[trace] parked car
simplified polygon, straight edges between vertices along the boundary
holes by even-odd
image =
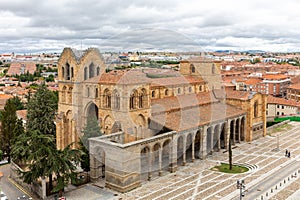
[[[1,191],[0,192],[0,200],[8,200],[7,196],[5,195],[6,194]]]

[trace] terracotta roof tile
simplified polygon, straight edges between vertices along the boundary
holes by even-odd
[[[289,100],[282,98],[275,97],[271,95],[268,95],[267,99],[267,103],[270,104],[275,104],[286,105],[291,106],[300,107],[300,102],[297,102],[293,100]]]

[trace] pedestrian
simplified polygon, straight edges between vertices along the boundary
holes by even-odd
[[[288,152],[288,158],[290,158],[290,152]]]
[[[288,150],[286,149],[285,155],[287,158],[288,154]]]

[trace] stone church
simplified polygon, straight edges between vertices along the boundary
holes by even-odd
[[[125,192],[140,186],[143,181],[150,180],[154,176],[175,172],[177,168],[197,159],[203,159],[217,151],[228,148],[229,140],[235,145],[243,141],[251,142],[252,140],[266,135],[266,96],[258,93],[230,90],[223,89],[218,63],[200,57],[187,60],[181,62],[179,71],[167,69],[147,68],[142,67],[128,70],[120,70],[106,71],[106,64],[98,49],[90,48],[84,51],[79,51],[69,48],[64,48],[58,63],[59,93],[59,100],[58,115],[56,123],[57,129],[57,147],[61,149],[73,142],[77,143],[82,135],[81,131],[90,117],[97,117],[104,136],[89,139],[90,149],[91,177],[93,181],[105,181],[105,186],[120,192]]]

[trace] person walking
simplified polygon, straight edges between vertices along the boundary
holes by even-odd
[[[288,153],[288,158],[290,158],[290,150]]]
[[[288,154],[288,150],[286,149],[285,155],[287,158]]]

